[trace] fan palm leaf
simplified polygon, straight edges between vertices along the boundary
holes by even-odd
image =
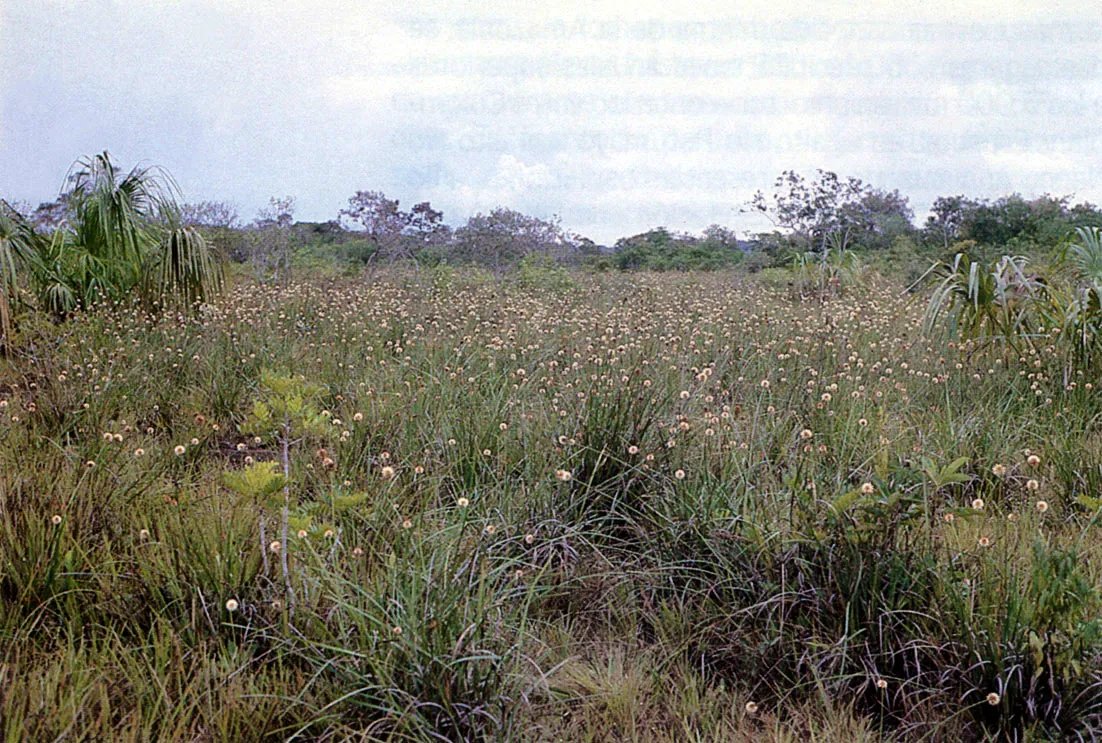
[[[157,260],[159,264],[156,268],[159,295],[163,297],[175,297],[187,304],[205,301],[224,286],[223,261],[215,248],[193,227],[176,227],[167,230],[163,236]]]

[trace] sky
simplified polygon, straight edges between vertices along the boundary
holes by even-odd
[[[187,201],[231,201],[247,221],[273,196],[294,195],[299,220],[332,220],[356,190],[380,190],[407,206],[429,199],[453,226],[500,205],[544,218],[559,216],[564,227],[605,244],[659,225],[695,233],[715,222],[744,232],[768,229],[770,223],[741,209],[757,188],[768,191],[780,171],[827,169],[908,195],[920,219],[937,195],[1072,194],[1077,200],[1102,201],[1102,2],[1094,0],[910,0],[880,4],[807,0],[676,3],[666,0],[511,3],[432,1],[404,4],[349,0],[0,0],[0,197],[36,203],[56,197],[68,167],[79,156],[107,150],[121,165],[158,164],[172,172]]]

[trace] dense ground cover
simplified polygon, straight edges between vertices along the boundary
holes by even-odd
[[[1090,739],[1101,726],[1097,518],[1102,467],[1097,381],[1074,368],[1043,328],[1017,350],[922,333],[924,301],[879,280],[825,301],[794,301],[788,290],[734,274],[579,276],[545,285],[454,273],[381,273],[369,281],[239,282],[199,314],[153,318],[135,303],[83,313],[32,333],[3,362],[0,378],[0,714],[6,740],[1000,740]]]

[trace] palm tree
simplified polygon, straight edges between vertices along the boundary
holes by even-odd
[[[62,225],[49,236],[38,234],[9,208],[0,228],[0,312],[8,305],[20,271],[25,271],[39,308],[61,318],[77,309],[90,307],[102,299],[117,299],[136,293],[151,305],[164,306],[173,303],[193,305],[209,298],[225,284],[222,258],[197,230],[183,225],[175,198],[179,190],[171,176],[159,167],[136,167],[128,172],[120,171],[107,152],[76,160],[66,177],[68,214]]]
[[[1081,278],[1096,287],[1102,287],[1102,231],[1097,227],[1081,227],[1076,230],[1079,241],[1069,243],[1065,254]]]
[[[12,334],[12,311],[17,297],[20,266],[26,264],[37,251],[40,239],[31,226],[7,201],[0,200],[0,343],[5,345],[10,341]]]
[[[1081,227],[1076,230],[1078,241],[1069,241],[1060,257],[1069,264],[1074,278],[1053,294],[1053,299],[1047,311],[1047,320],[1050,325],[1061,329],[1064,338],[1072,342],[1076,360],[1083,366],[1091,366],[1099,356],[1099,344],[1102,339],[1102,230],[1096,227]]]
[[[179,190],[170,174],[158,167],[136,167],[124,175],[118,170],[108,152],[77,160],[70,172],[72,212],[68,263],[74,268],[75,296],[83,306],[89,306],[101,297],[116,297],[137,289],[148,299],[161,302],[176,299],[190,304],[207,298],[222,287],[224,276],[220,257],[195,228],[183,226],[175,197]]]
[[[1031,326],[1031,312],[1035,307],[1037,299],[1045,295],[1047,287],[1042,280],[1026,273],[1024,257],[1004,256],[993,265],[984,265],[959,252],[951,263],[937,262],[926,275],[932,273],[940,279],[929,302],[924,321],[924,330],[929,333],[943,317],[948,317],[951,327],[963,337],[998,339],[1020,352],[1018,339],[1028,339]]]

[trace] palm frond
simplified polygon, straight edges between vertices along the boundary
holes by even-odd
[[[923,329],[928,335],[942,319],[948,320],[949,330],[956,334],[974,338],[999,338],[1016,347],[1018,337],[1027,337],[1030,331],[1033,310],[1046,291],[1044,282],[1026,272],[1026,258],[1019,256],[1005,256],[993,265],[985,265],[963,253],[957,253],[951,263],[936,263],[931,273],[939,278],[924,315]]]
[[[5,344],[9,343],[13,334],[13,316],[16,308],[21,268],[29,262],[39,249],[43,240],[29,223],[6,201],[0,200],[0,340]]]
[[[162,297],[174,296],[188,304],[204,301],[222,288],[224,283],[224,263],[216,248],[205,240],[199,231],[192,227],[177,227],[167,231],[163,237],[158,257],[158,291]]]
[[[1079,241],[1068,244],[1067,256],[1082,279],[1096,286],[1102,286],[1102,230],[1096,227],[1080,227],[1075,231]]]

